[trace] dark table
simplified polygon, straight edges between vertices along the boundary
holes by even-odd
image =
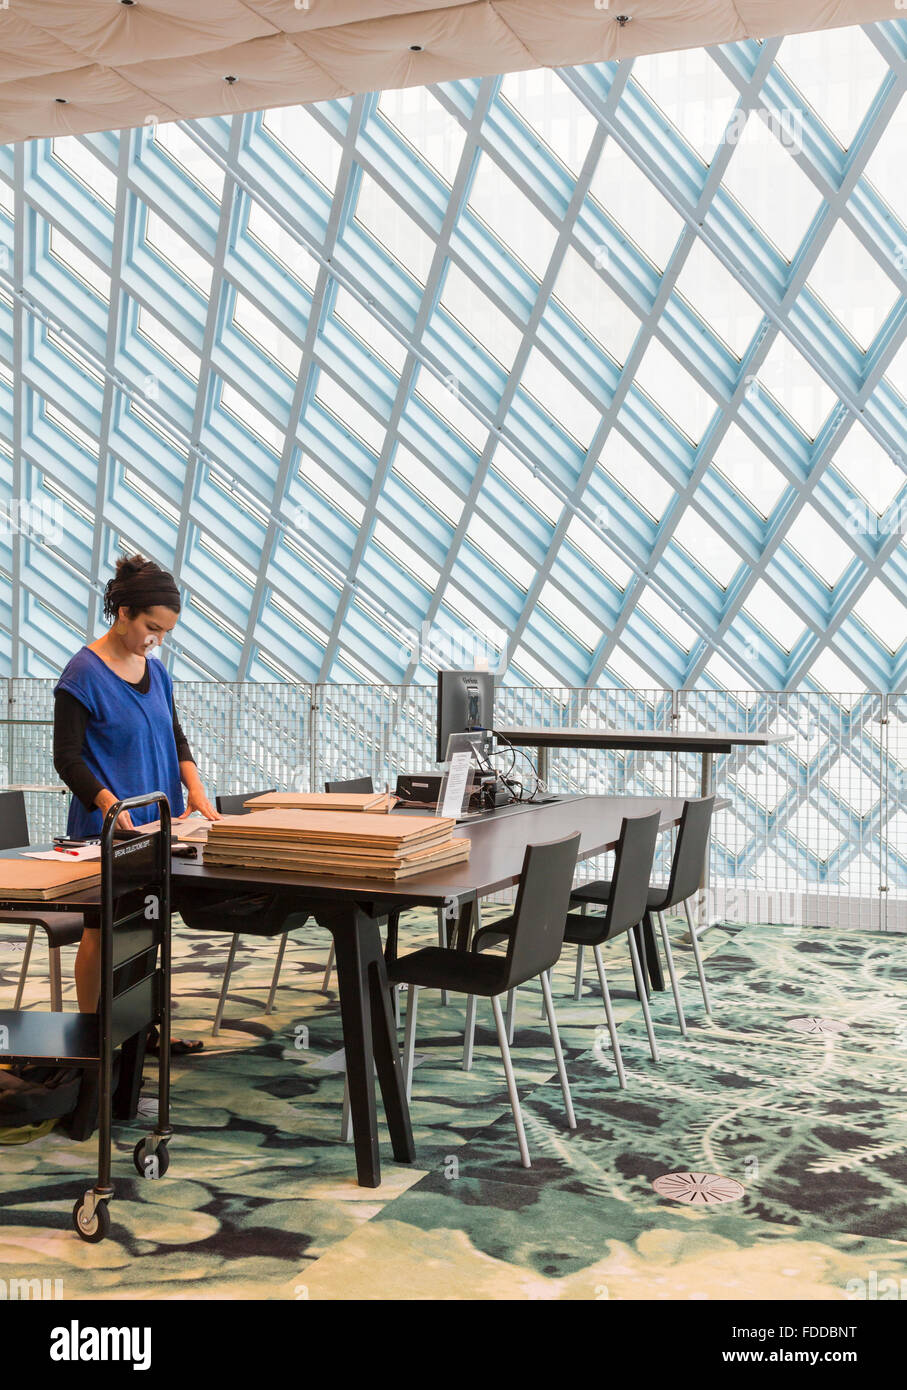
[[[175,912],[182,901],[276,887],[298,897],[297,911],[310,913],[334,938],[358,1181],[362,1186],[378,1187],[381,1175],[374,1076],[377,1072],[395,1160],[412,1163],[415,1151],[378,920],[392,906],[438,904],[459,912],[456,948],[468,949],[474,902],[518,883],[527,843],[558,839],[578,830],[581,835],[580,860],[616,849],[623,816],[640,816],[661,808],[663,831],[678,825],[684,800],[652,797],[578,797],[503,817],[496,813],[457,828],[454,834],[471,839],[470,861],[422,874],[398,884],[220,865],[214,866],[175,857],[172,862],[172,897]],[[39,904],[41,911],[98,909],[100,886]],[[36,908],[37,903],[0,900],[0,908]]]

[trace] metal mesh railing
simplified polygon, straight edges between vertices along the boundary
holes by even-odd
[[[837,925],[907,931],[907,696],[514,687],[500,686],[495,700],[498,726],[756,731],[785,734],[788,741],[764,748],[736,750],[715,760],[716,790],[731,803],[715,817],[711,865],[711,911],[728,920]],[[397,774],[435,766],[435,691],[431,686],[178,683],[178,712],[209,793],[262,787],[319,789],[327,779],[370,775],[379,788],[394,785]],[[33,840],[44,839],[64,827],[69,797],[60,794],[52,760],[52,680],[5,680],[7,723],[0,725],[0,757],[6,769],[6,784],[27,786],[26,801]],[[695,754],[551,749],[547,782],[552,791],[648,795],[699,795],[701,759]],[[582,868],[583,878],[601,874],[607,866],[590,860]],[[666,875],[671,846],[663,844],[657,871]],[[521,754],[515,766],[530,770]]]

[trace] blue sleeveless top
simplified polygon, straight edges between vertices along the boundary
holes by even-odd
[[[87,644],[70,659],[53,689],[69,692],[89,710],[83,749],[83,759],[100,782],[120,799],[160,791],[166,793],[174,817],[184,811],[183,792],[173,728],[172,679],[161,660],[146,657],[150,682],[149,690],[143,695],[112,670]],[[100,834],[104,818],[98,806],[88,810],[76,796],[71,797],[66,834],[76,839]],[[153,805],[130,812],[135,826],[157,819],[160,811]]]

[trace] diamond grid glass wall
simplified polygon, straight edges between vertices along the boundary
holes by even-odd
[[[540,71],[248,115],[0,148],[0,483],[10,516],[2,540],[2,672],[47,677],[102,626],[98,587],[123,546],[145,549],[179,577],[185,607],[171,648],[174,674],[188,680],[415,683],[431,680],[435,666],[488,658],[504,684],[890,692],[904,687],[907,484],[907,192],[907,23],[898,22],[552,72]]]

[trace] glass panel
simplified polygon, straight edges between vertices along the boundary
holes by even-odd
[[[880,193],[900,218],[902,225],[907,226],[907,181],[904,177],[904,152],[907,147],[907,95],[902,95],[895,111],[866,164],[864,176]]]
[[[548,265],[557,236],[556,229],[517,187],[502,168],[484,151],[480,156],[468,202],[470,208],[523,263],[541,280]]]
[[[650,179],[624,152],[612,137],[605,144],[590,187],[590,195],[629,236],[659,269],[665,269],[684,225],[681,217],[656,188]]]
[[[688,507],[683,513],[674,529],[674,538],[690,555],[693,559],[715,578],[721,586],[726,587],[741,566],[741,557],[696,511]]]
[[[380,453],[386,434],[386,427],[362,406],[325,371],[321,370],[318,374],[315,396],[340,422],[344,428],[350,429],[366,442],[375,454]]]
[[[539,68],[506,74],[501,81],[500,95],[522,115],[566,167],[576,175],[580,170],[598,122],[552,69]]]
[[[600,413],[551,363],[537,347],[530,354],[521,379],[521,387],[531,393],[554,420],[585,448],[589,445],[600,419]]]
[[[55,257],[98,295],[103,301],[108,302],[110,294],[110,277],[88,256],[74,243],[64,236],[55,226],[49,225],[49,246],[51,253]]]
[[[654,520],[660,521],[669,500],[674,494],[674,489],[655,469],[648,461],[639,454],[620,432],[611,428],[598,462]]]
[[[809,275],[807,283],[850,333],[864,351],[869,348],[898,297],[894,283],[862,246],[854,234],[843,223],[837,222]]]
[[[303,351],[250,299],[243,295],[237,294],[234,301],[233,320],[236,325],[259,349],[270,357],[294,381],[298,375]]]
[[[145,238],[148,244],[169,264],[206,296],[210,296],[213,272],[212,264],[199,253],[149,206],[146,211]]]
[[[574,515],[571,519],[566,533],[584,559],[598,568],[602,573],[612,580],[619,589],[624,590],[632,575],[632,571],[607,543],[603,532],[587,524],[581,516]]]
[[[860,424],[855,423],[848,431],[834,455],[833,464],[856,492],[864,498],[875,514],[882,515],[907,484],[907,473],[869,434]]]
[[[792,260],[822,201],[820,194],[783,145],[756,114],[752,114],[732,153],[723,182],[724,186],[787,260]]]
[[[786,538],[790,545],[828,585],[833,586],[838,582],[845,568],[854,558],[854,553],[844,539],[832,529],[808,503],[789,525]]]
[[[609,286],[601,273],[597,271],[575,250],[567,248],[554,288],[554,295],[586,332],[605,348],[620,364],[624,363],[640,327],[640,321]]]
[[[523,335],[520,329],[507,318],[458,266],[449,264],[440,302],[458,321],[479,345],[485,348],[506,368],[510,369]]]
[[[447,422],[477,451],[483,448],[488,436],[488,429],[466,405],[460,395],[457,381],[452,374],[442,380],[426,368],[420,366],[416,380],[416,393],[429,404],[440,417]]]
[[[764,387],[811,439],[815,437],[835,404],[836,396],[786,338],[779,332],[758,373],[756,380],[748,389],[752,390]]]
[[[224,380],[222,388],[221,403],[225,411],[233,415],[265,444],[277,454],[281,453],[284,441],[284,434],[261,412],[255,407],[236,389]]]
[[[644,88],[668,119],[706,163],[710,163],[719,144],[722,140],[736,104],[737,91],[704,48],[644,55],[634,58],[631,80]]]
[[[696,240],[693,244],[677,280],[677,289],[724,343],[728,345],[738,358],[742,357],[762,321],[762,313],[757,304],[701,240]]]
[[[695,443],[699,442],[716,409],[716,404],[661,343],[653,339],[645,351],[636,374],[636,382],[650,397],[665,415],[677,425]]]
[[[899,652],[907,638],[907,608],[881,579],[874,579],[853,606],[853,612],[882,642],[892,653]]]
[[[194,380],[198,380],[200,369],[200,357],[190,349],[159,319],[148,311],[144,305],[138,305],[137,325],[139,332],[162,353],[176,363]]]
[[[408,272],[424,284],[432,261],[434,247],[432,241],[418,226],[410,215],[370,176],[362,174],[355,219],[365,226]]]
[[[887,71],[887,64],[869,38],[856,26],[789,35],[783,41],[777,62],[845,149],[849,146]]]
[[[492,526],[478,514],[473,513],[465,534],[485,557],[498,566],[525,591],[533,581],[536,572],[534,566],[521,555],[517,549],[505,540],[498,529]]]
[[[87,189],[112,209],[116,203],[117,177],[77,136],[53,137],[51,144],[53,155],[84,184]]]
[[[397,373],[401,373],[406,357],[406,349],[398,339],[348,291],[338,285],[334,302],[334,314],[356,334],[367,350],[381,358]]]
[[[317,278],[318,264],[303,244],[289,233],[253,198],[248,203],[247,229],[250,236],[260,243],[268,252],[308,288],[313,289]]]
[[[411,87],[402,89],[381,92],[377,109],[396,129],[448,183],[453,183],[466,135],[453,115],[444,108],[427,88]]]
[[[651,587],[646,588],[637,606],[639,610],[648,615],[656,625],[662,631],[684,650],[689,652],[697,638],[696,630],[689,624]]]
[[[731,424],[716,452],[716,466],[732,482],[744,499],[754,507],[763,518],[767,518],[777,504],[787,485],[782,475],[762,452],[737,425]]]
[[[178,123],[170,122],[154,127],[153,138],[184,171],[219,202],[223,194],[224,171]]]
[[[439,513],[454,525],[458,525],[463,509],[463,501],[455,491],[440,480],[436,474],[401,445],[397,445],[394,457],[393,471],[397,473],[423,498],[433,505]]]
[[[746,598],[742,611],[752,617],[785,651],[790,651],[803,632],[804,626],[802,619],[791,609],[765,581],[759,580]]]
[[[307,171],[311,174],[328,190],[334,190],[341,157],[341,148],[337,138],[326,129],[305,106],[298,105],[264,111],[263,116],[263,127],[281,143]]]

